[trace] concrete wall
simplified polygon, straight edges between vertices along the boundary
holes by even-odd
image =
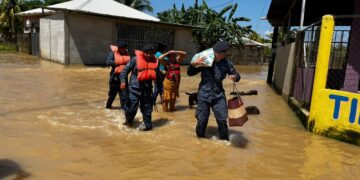
[[[247,46],[232,45],[228,51],[227,54],[227,58],[229,58],[232,62],[233,64],[238,65],[258,64],[263,64],[265,60],[264,55],[264,48],[266,47]]]
[[[292,43],[285,46],[277,48],[277,54],[275,62],[274,83],[275,88],[281,93],[285,95],[289,96],[291,88],[291,86],[295,69],[295,43]]]
[[[178,50],[182,50],[187,52],[187,56],[185,60],[184,59],[183,64],[189,64],[193,56],[198,52],[198,48],[197,43],[192,41],[193,38],[192,33],[192,29],[175,29],[175,34],[174,49]]]
[[[77,14],[66,14],[66,18],[68,33],[67,42],[69,63],[72,64],[97,65],[104,65],[106,60],[107,54],[110,52],[109,45],[113,43],[116,37],[114,32],[115,24],[111,19],[94,16],[81,15]]]
[[[289,43],[290,48],[289,52],[288,61],[286,68],[284,80],[282,92],[283,95],[287,96],[291,95],[293,89],[292,88],[293,83],[294,85],[294,80],[296,65],[296,54],[295,49],[296,51],[296,45],[295,43],[291,43],[290,45]]]
[[[51,16],[45,17],[40,19],[40,56],[47,59],[57,62],[65,64],[65,30],[64,14],[62,13],[58,13],[60,14],[55,14]]]
[[[44,17],[40,19],[40,53],[41,57],[64,64],[104,65],[105,65],[107,55],[110,51],[109,45],[116,43],[116,25],[117,23],[155,27],[171,29],[174,31],[174,42],[173,47],[177,50],[182,50],[187,51],[188,55],[184,63],[190,62],[192,56],[198,52],[198,48],[196,43],[192,41],[192,29],[178,26],[174,26],[162,24],[158,24],[149,22],[141,22],[141,25],[138,21],[89,15],[72,13],[60,13],[50,16]]]

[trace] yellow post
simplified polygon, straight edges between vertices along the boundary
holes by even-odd
[[[320,90],[326,88],[327,75],[328,71],[330,57],[330,53],[332,44],[332,40],[334,28],[334,20],[333,16],[329,15],[326,15],[321,18],[323,19],[322,20],[320,38],[318,52],[317,56],[315,73],[313,89],[312,94],[311,105],[310,109],[309,122],[313,121],[315,119],[315,115],[317,108],[319,93]]]

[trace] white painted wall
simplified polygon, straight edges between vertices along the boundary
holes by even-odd
[[[293,78],[292,79],[295,69],[295,43],[291,43],[282,47],[278,47],[277,50],[277,54],[275,64],[274,80],[274,84],[277,90],[286,96],[289,96],[291,90],[291,86]]]
[[[40,56],[46,59],[64,64],[65,62],[65,31],[64,14],[62,13],[58,13],[60,14],[56,14],[42,18],[40,20]]]

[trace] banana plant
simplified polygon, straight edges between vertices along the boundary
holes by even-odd
[[[14,14],[21,12],[20,6],[23,2],[24,1],[16,0],[3,0],[1,3],[1,7],[0,24],[1,32],[4,37],[9,40],[13,40],[16,38],[16,34],[22,30],[21,26],[22,24],[20,18],[19,18]]]
[[[212,46],[216,41],[221,40],[225,40],[231,43],[237,44],[241,44],[241,37],[248,35],[251,31],[251,26],[242,27],[238,23],[245,21],[250,21],[250,19],[243,17],[234,17],[235,12],[236,13],[238,6],[237,4],[232,4],[225,7],[218,12],[208,7],[205,0],[203,0],[201,4],[198,3],[198,0],[195,0],[194,6],[191,6],[186,9],[182,6],[181,10],[178,10],[174,5],[172,9],[159,13],[158,14],[158,18],[163,22],[180,24],[191,25],[199,28],[194,28],[193,33],[194,40],[199,44],[199,50],[205,49]]]

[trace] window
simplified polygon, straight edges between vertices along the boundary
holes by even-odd
[[[131,55],[135,55],[133,50],[141,49],[144,44],[147,43],[152,43],[156,45],[156,44],[160,42],[166,44],[169,50],[173,48],[174,40],[174,31],[171,29],[162,28],[151,26],[139,26],[135,25],[121,24],[120,23],[116,25],[117,39],[118,40],[123,40],[127,42],[128,44],[129,51]]]

